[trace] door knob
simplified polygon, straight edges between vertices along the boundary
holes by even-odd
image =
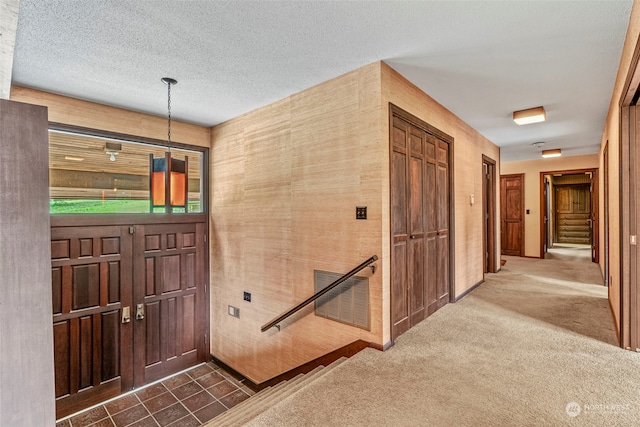
[[[128,306],[122,308],[122,322],[123,324],[128,323],[131,321],[130,312],[130,307]]]
[[[144,319],[144,304],[137,304],[136,309],[136,320],[140,320]]]

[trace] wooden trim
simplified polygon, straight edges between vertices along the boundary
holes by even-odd
[[[489,178],[487,183],[489,195],[487,202],[487,210],[483,205],[483,213],[488,210],[489,216],[487,222],[483,221],[483,225],[488,224],[486,231],[486,236],[487,241],[484,247],[489,248],[488,264],[487,269],[489,273],[493,273],[497,272],[496,253],[496,224],[495,226],[497,206],[496,199],[496,161],[489,157],[483,154],[482,156],[483,164],[486,163],[488,167]],[[483,204],[485,200],[485,194],[483,194]],[[483,184],[487,181],[483,178]],[[483,260],[485,257],[483,253]]]
[[[56,122],[49,122],[49,129],[56,131],[73,133],[109,139],[121,140],[126,142],[141,143],[157,146],[167,147],[167,141],[158,139],[122,133],[90,128],[79,126]],[[204,152],[209,151],[207,147],[185,144],[171,140],[171,147],[189,150],[197,152]]]
[[[431,125],[427,123],[423,120],[417,117],[397,106],[392,103],[389,103],[391,117],[395,116],[404,120],[417,127],[450,144],[453,144],[454,138]]]
[[[483,279],[473,285],[458,296],[456,297],[455,302],[457,302],[469,294],[482,284],[485,283],[485,280]]]
[[[370,347],[380,349],[379,345],[360,340],[353,342],[290,370],[270,379],[260,383],[255,383],[247,378],[237,371],[212,355],[211,358],[213,362],[234,376],[242,380],[245,385],[255,392],[257,392],[265,388],[273,386],[283,381],[289,380],[300,374],[305,374],[320,366],[327,366],[333,362],[343,357],[351,357],[366,348]]]
[[[385,351],[392,347],[395,343],[392,341],[388,341],[388,342],[382,345],[375,343],[371,342],[370,345],[371,348],[381,351]]]
[[[172,223],[176,224],[187,223],[207,223],[207,213],[167,214],[147,214],[55,214],[50,216],[51,223],[51,227],[91,226],[100,225],[122,225],[145,224],[163,224]]]

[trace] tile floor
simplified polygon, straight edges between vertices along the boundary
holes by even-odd
[[[223,412],[248,398],[253,392],[239,381],[213,363],[209,362],[116,399],[58,421],[55,427],[81,427],[90,426],[94,427],[113,426],[119,427],[132,426],[140,427],[155,426],[172,426],[181,427],[200,426]]]

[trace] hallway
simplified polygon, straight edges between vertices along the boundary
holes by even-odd
[[[604,286],[597,265],[580,261],[557,259],[546,260],[506,257],[507,263],[499,273],[488,275],[484,284],[457,303],[448,305],[400,337],[392,348],[383,353],[370,349],[362,351],[321,378],[263,413],[247,425],[254,426],[356,426],[375,425],[394,426],[565,425],[602,425],[635,426],[640,415],[637,397],[640,390],[640,355],[619,348]]]

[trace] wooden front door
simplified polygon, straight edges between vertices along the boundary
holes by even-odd
[[[501,181],[501,253],[504,255],[524,256],[524,174],[514,174],[512,175],[502,175],[500,179]]]
[[[414,124],[394,115],[392,120],[391,145],[392,261],[392,333],[395,338],[449,302],[449,226],[450,222],[449,193],[449,144],[430,134]]]
[[[139,227],[134,236],[134,299],[136,304],[133,316],[135,324],[134,335],[135,361],[134,386],[138,387],[192,366],[201,361],[206,353],[206,314],[204,278],[205,269],[204,248],[204,224],[189,223],[185,224],[162,224]]]
[[[207,322],[205,246],[204,239],[206,223],[68,226],[65,218],[52,218],[52,278],[56,414],[60,418],[206,360],[206,326]]]

